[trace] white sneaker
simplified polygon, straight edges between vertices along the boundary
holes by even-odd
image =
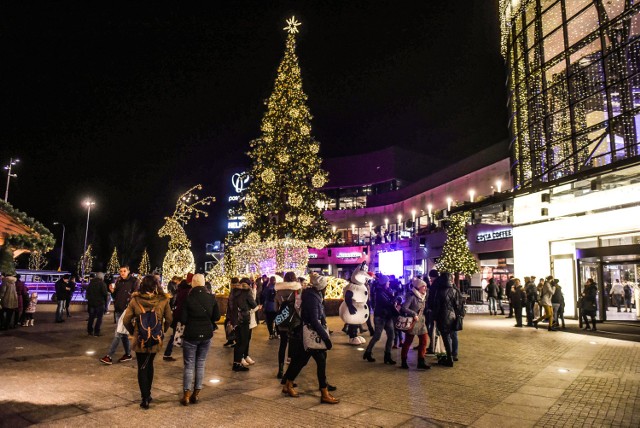
[[[357,336],[353,338],[350,338],[348,343],[352,345],[361,345],[361,343]]]
[[[241,361],[241,365],[245,367],[248,367],[250,365],[246,360],[244,357]]]
[[[365,338],[361,336],[359,336],[355,337],[360,341],[360,344],[362,344],[366,343],[366,339]]]
[[[243,359],[250,365],[256,364],[255,363],[255,361],[251,358],[248,356],[247,356]]]

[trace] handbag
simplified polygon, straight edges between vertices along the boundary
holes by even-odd
[[[404,331],[408,331],[412,330],[414,326],[416,321],[414,317],[400,316],[398,316],[395,321],[395,327],[397,330]]]
[[[461,315],[457,315],[456,318],[456,322],[455,329],[456,331],[460,331],[463,330],[463,318],[465,318]]]
[[[446,349],[444,345],[444,342],[442,337],[437,330],[437,329],[434,328],[433,333],[433,350],[435,355],[442,355],[446,354]]]
[[[326,345],[323,340],[321,336],[311,327],[307,323],[303,327],[303,344],[305,351],[312,350],[327,350]],[[327,326],[323,326],[324,329],[327,330]]]
[[[235,341],[236,337],[235,330],[235,326],[233,326],[231,322],[227,320],[225,323],[225,333],[227,341]]]
[[[185,325],[180,322],[178,322],[174,330],[173,339],[173,345],[177,347],[182,347],[183,341],[183,336],[185,328]]]
[[[116,331],[116,335],[117,334],[129,335],[129,331],[124,327],[123,319],[126,311],[122,313],[122,314],[118,320]]]

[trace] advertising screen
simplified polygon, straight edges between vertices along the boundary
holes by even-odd
[[[404,268],[403,251],[399,250],[400,251],[382,252],[378,253],[378,257],[379,267],[380,272],[386,275],[393,275],[397,278],[403,277],[404,272]]]

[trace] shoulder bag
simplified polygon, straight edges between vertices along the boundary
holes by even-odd
[[[326,345],[323,340],[321,336],[308,324],[303,324],[303,344],[305,351],[312,350],[327,350]],[[326,326],[322,327],[327,330]]]
[[[397,330],[404,331],[408,331],[412,330],[414,326],[416,321],[413,317],[409,316],[398,316],[395,321],[395,327]]]

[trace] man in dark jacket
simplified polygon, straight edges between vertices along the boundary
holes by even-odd
[[[110,291],[114,302],[114,312],[116,324],[127,308],[132,293],[138,290],[139,285],[137,280],[130,275],[129,265],[124,265],[119,268],[119,277],[113,287]],[[117,361],[124,362],[132,360],[130,343],[127,334],[117,332],[111,344],[108,354],[99,360],[104,364],[111,365],[112,361],[111,357],[117,349],[119,342],[122,342],[125,354]]]
[[[515,284],[515,280],[513,275],[511,275],[505,286],[505,292],[506,296],[509,300],[509,313],[507,317],[505,318],[512,318],[513,316],[513,309],[514,309],[511,301],[510,300],[511,292]]]
[[[246,357],[250,339],[250,331],[249,326],[250,322],[251,310],[257,307],[257,303],[253,297],[251,290],[251,280],[248,278],[242,278],[238,283],[232,282],[232,289],[229,298],[229,312],[227,315],[235,326],[236,336],[236,345],[234,348],[234,356],[233,371],[248,371],[248,368],[242,364],[242,360]]]
[[[68,295],[70,291],[69,280],[70,282],[70,274],[66,274],[55,283],[55,293],[57,301],[57,305],[55,318],[55,322],[58,323],[64,322],[63,316],[65,311],[65,306]]]
[[[88,335],[100,336],[100,330],[108,293],[107,286],[104,281],[104,275],[101,271],[96,274],[91,274],[92,277],[87,287],[86,295],[89,317],[87,327]]]
[[[370,362],[375,362],[372,353],[375,344],[380,340],[383,330],[386,332],[387,339],[385,344],[384,363],[392,365],[396,363],[391,357],[391,347],[393,343],[394,333],[394,329],[393,318],[398,315],[398,311],[395,305],[395,299],[393,292],[390,288],[390,279],[384,275],[378,276],[378,285],[375,292],[375,298],[376,306],[374,314],[374,325],[375,333],[362,357]]]
[[[524,290],[526,297],[526,305],[527,327],[533,327],[534,311],[534,307],[538,300],[537,288],[535,282],[535,277],[525,277],[525,286]]]
[[[510,300],[512,304],[516,320],[515,327],[523,327],[522,320],[522,310],[526,303],[526,295],[523,289],[519,279],[515,279],[514,286],[511,291]]]
[[[429,337],[429,341],[427,350],[427,354],[433,354],[433,344],[431,339],[433,336],[434,325],[433,310],[433,304],[434,298],[429,297],[431,292],[435,290],[434,284],[439,275],[438,271],[435,269],[429,270],[427,284],[428,289],[427,294],[428,295],[426,304],[425,309],[425,316]]]

